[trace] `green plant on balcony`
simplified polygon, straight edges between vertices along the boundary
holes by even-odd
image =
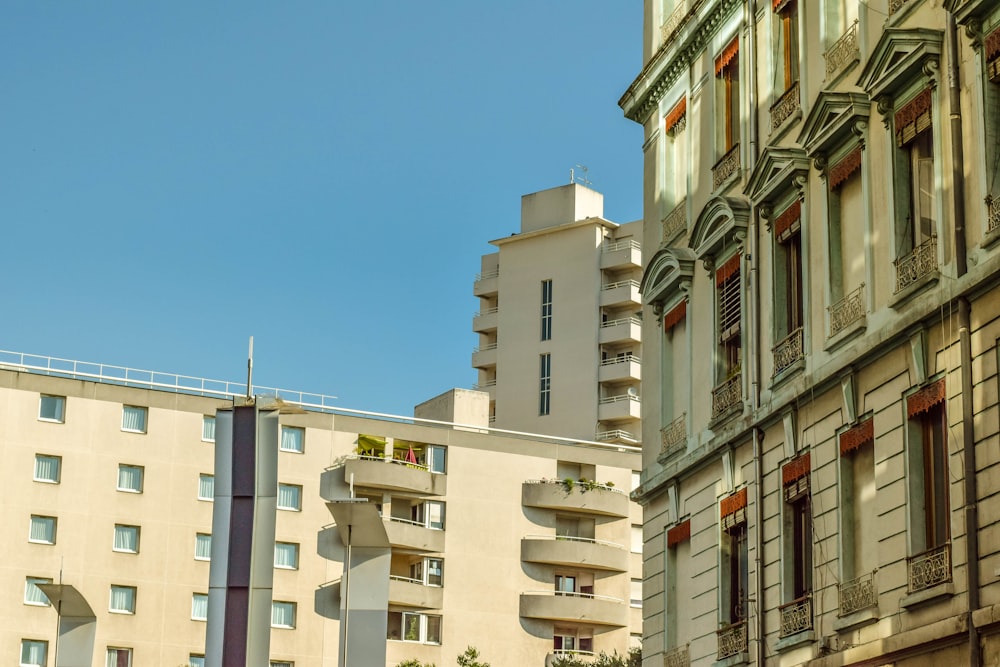
[[[631,648],[626,656],[622,656],[616,650],[612,655],[602,652],[593,660],[586,660],[575,654],[568,654],[557,656],[552,663],[552,667],[641,667],[641,648]]]

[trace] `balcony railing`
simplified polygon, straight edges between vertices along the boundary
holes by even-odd
[[[635,325],[641,325],[642,321],[638,318],[634,317],[625,318],[605,321],[601,323],[601,328],[607,328],[622,325],[632,324]]]
[[[908,585],[910,593],[918,592],[951,581],[952,577],[950,543],[943,545],[908,558]]]
[[[473,349],[473,353],[483,352],[497,349],[497,343],[491,343],[489,344],[482,345]]]
[[[613,404],[621,402],[631,401],[640,402],[640,397],[631,393],[611,396],[603,397],[599,399],[599,404]]]
[[[937,236],[931,236],[906,255],[894,261],[896,272],[896,282],[895,293],[898,293],[923,278],[937,271],[938,267],[937,258]]]
[[[866,307],[864,295],[864,282],[861,285],[828,308],[830,319],[830,331],[829,336],[833,337],[856,322],[863,319],[866,314]]]
[[[839,615],[844,616],[877,605],[877,591],[874,571],[854,579],[840,584],[838,588],[839,598]]]
[[[475,277],[475,282],[479,282],[486,279],[495,278],[499,276],[499,269],[493,269],[495,270],[486,271],[478,273]]]
[[[481,391],[485,389],[486,390],[496,386],[496,380],[490,380],[483,383],[478,383],[473,385],[473,389]]]
[[[622,287],[631,287],[638,289],[640,285],[639,281],[631,280],[625,280],[621,281],[618,281],[602,285],[602,290],[607,291],[615,289]]]
[[[617,442],[638,443],[638,437],[634,434],[625,430],[619,429],[596,432],[595,439],[600,442]]]
[[[813,627],[811,596],[806,596],[779,606],[780,620],[780,636],[785,637],[809,630]]]
[[[772,133],[777,129],[800,108],[799,82],[795,81],[770,108],[771,126]]]
[[[604,252],[612,252],[622,250],[641,250],[641,244],[633,239],[618,241],[604,244],[603,249]]]
[[[849,64],[860,59],[860,54],[858,38],[858,22],[856,19],[847,30],[824,54],[826,69],[826,77],[828,81]]]
[[[609,366],[621,363],[633,362],[641,365],[640,357],[633,355],[610,357],[607,359],[601,361],[600,366]]]
[[[889,5],[889,15],[892,15],[904,7],[909,0],[890,0]]]
[[[687,229],[687,202],[685,198],[672,209],[662,220],[662,243],[667,243],[675,238]]]
[[[803,340],[803,329],[800,327],[793,331],[781,341],[773,348],[774,371],[772,375],[776,376],[788,369],[804,357]]]
[[[1000,228],[1000,198],[995,198],[990,196],[986,198],[987,208],[987,231],[990,232]]]
[[[663,657],[663,667],[690,667],[690,656],[688,646],[684,645],[670,649],[665,651]]]
[[[680,450],[685,443],[687,437],[686,412],[675,419],[667,426],[661,429],[661,445],[660,456],[668,456]]]
[[[742,402],[742,377],[740,373],[737,373],[713,389],[712,394],[712,419],[717,418]]]
[[[747,621],[742,621],[722,628],[717,631],[717,639],[718,643],[717,652],[717,660],[721,660],[747,652],[748,643],[747,636]]]
[[[498,313],[498,307],[489,308],[483,309],[475,313],[473,317],[478,317],[487,315],[496,314]]]
[[[712,168],[713,178],[713,190],[718,190],[735,174],[740,170],[740,149],[739,144],[735,144],[725,155],[723,155]]]
[[[686,6],[687,2],[681,1],[678,5],[664,21],[661,26],[661,43],[665,44],[670,41],[685,22],[688,11]]]

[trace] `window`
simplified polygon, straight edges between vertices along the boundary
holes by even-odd
[[[40,399],[38,420],[43,421],[64,423],[65,409],[65,397],[61,396],[45,395],[41,395]]]
[[[633,607],[642,607],[643,602],[642,585],[642,579],[631,579],[630,586],[630,605]]]
[[[387,639],[430,644],[441,644],[441,616],[430,615],[413,612],[388,611]]]
[[[724,263],[716,272],[716,288],[720,369],[721,380],[726,380],[740,373],[742,356],[741,317],[740,268],[741,254],[736,254]]]
[[[840,615],[846,615],[877,603],[873,574],[878,565],[877,514],[874,507],[876,490],[875,481],[873,418],[869,418],[839,434],[840,463],[841,563],[841,586],[858,593],[848,596],[840,595]],[[866,576],[872,582],[870,586],[860,580]]]
[[[123,406],[121,431],[139,433],[146,433],[148,408],[137,406],[129,406]]]
[[[106,655],[106,667],[131,667],[132,663],[132,648],[118,648],[108,647]]]
[[[44,667],[47,663],[47,654],[48,642],[43,640],[21,639],[21,650],[20,665],[24,667]]]
[[[305,433],[304,428],[286,426],[282,426],[281,433],[280,450],[288,452],[303,453],[304,449],[304,437]]]
[[[716,66],[717,92],[716,96],[717,112],[716,116],[717,132],[716,142],[719,149],[718,154],[720,158],[739,144],[740,103],[739,96],[739,58],[738,54],[739,40],[738,34],[723,51],[716,60]]]
[[[301,495],[302,487],[297,485],[279,484],[278,488],[277,509],[301,511]]]
[[[189,657],[188,667],[205,667],[205,656],[198,654],[190,654]]]
[[[722,533],[720,546],[722,599],[721,620],[724,624],[734,624],[746,621],[748,614],[748,574],[749,568],[746,514],[746,502],[747,494],[745,488],[723,499],[720,508]]]
[[[277,542],[275,546],[274,563],[274,567],[284,569],[298,569],[299,553],[299,545],[295,543]]]
[[[835,320],[834,315],[842,312],[836,307],[849,294],[858,289],[865,280],[865,205],[861,175],[863,152],[860,144],[831,160],[831,165],[827,170],[828,202],[828,228],[830,263],[830,282],[831,302],[836,305],[831,309],[831,335],[835,335],[847,325],[839,316]]]
[[[634,553],[642,553],[643,551],[644,540],[643,535],[643,529],[641,525],[631,525],[631,551]]]
[[[35,454],[34,477],[34,481],[53,483],[60,483],[61,461],[61,457],[41,454]]]
[[[540,355],[540,382],[539,405],[539,414],[543,416],[550,414],[551,388],[551,354],[548,353]]]
[[[194,593],[192,597],[191,616],[191,620],[206,621],[207,619],[208,607],[208,594]]]
[[[116,613],[120,613],[135,614],[136,588],[129,586],[112,585],[110,593],[109,611]]]
[[[270,661],[270,667],[294,667],[294,663],[290,661]]]
[[[214,475],[208,474],[199,474],[198,500],[213,501],[214,499]]]
[[[913,548],[915,554],[945,547],[950,538],[949,468],[945,396],[945,385],[942,379],[907,397],[909,457],[911,513],[914,537]]]
[[[292,602],[274,601],[272,604],[272,614],[271,625],[275,628],[283,628],[290,629],[295,628],[296,603]]]
[[[541,281],[541,340],[546,341],[550,340],[552,336],[552,279]]]
[[[24,603],[29,605],[44,606],[51,606],[51,603],[43,591],[38,586],[38,584],[51,584],[53,580],[50,578],[27,577],[25,586]]]
[[[812,593],[812,525],[809,476],[810,472],[809,454],[796,458],[784,466],[782,472],[783,479],[785,554],[784,572],[785,588],[784,596],[786,602],[800,601]],[[796,626],[803,625],[800,621]]]
[[[119,464],[117,490],[125,492],[137,493],[141,493],[143,489],[144,468],[139,466]]]
[[[930,88],[926,88],[896,110],[893,118],[896,146],[894,165],[896,171],[895,186],[896,224],[897,292],[921,277],[923,273],[914,276],[909,266],[899,261],[931,245],[936,237],[937,217],[937,206],[932,119],[932,92]],[[936,251],[930,259],[935,270],[937,266]]]
[[[641,483],[641,471],[631,471],[630,491],[634,491],[640,487]]]
[[[215,416],[203,415],[202,433],[201,440],[207,442],[215,442],[215,432],[216,420]]]
[[[55,544],[56,538],[57,518],[37,515],[32,515],[30,518],[29,541],[34,543],[51,544]]]
[[[555,577],[555,584],[554,588],[556,596],[565,595],[575,595],[577,591],[577,578],[573,575],[565,575],[557,574]]]
[[[134,553],[138,553],[139,547],[139,538],[140,528],[136,526],[116,524],[114,528],[114,537],[113,550],[119,552]]]
[[[439,558],[424,558],[410,564],[410,570],[409,577],[420,582],[425,585],[439,587],[443,585],[443,560]]]
[[[445,521],[445,503],[437,501],[424,501],[411,506],[411,520],[421,524],[428,528],[442,530],[444,529]]]
[[[665,207],[663,211],[664,216],[671,214],[684,200],[687,194],[686,144],[683,140],[683,133],[686,127],[687,96],[683,96],[664,116],[664,131],[668,138],[663,144],[664,163],[662,188]],[[664,229],[664,241],[670,241],[681,228],[680,224],[676,226],[670,224],[669,229]],[[683,215],[683,227],[686,228],[686,211],[675,212],[675,215]],[[675,219],[672,214],[669,219]]]
[[[593,636],[578,636],[577,631],[571,628],[563,628],[557,627],[554,629],[553,642],[553,648],[555,653],[582,652],[593,652]]]
[[[774,89],[779,94],[790,89],[798,80],[798,23],[797,0],[780,0],[775,6],[774,10],[777,24],[775,37],[776,59]]]
[[[210,560],[211,556],[211,543],[212,539],[211,534],[197,533],[196,536],[194,558],[197,560]]]
[[[442,474],[446,473],[446,469],[447,447],[429,445],[427,448],[427,461],[430,472]]]

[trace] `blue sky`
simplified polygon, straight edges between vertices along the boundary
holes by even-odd
[[[472,281],[489,242],[519,229],[520,195],[567,183],[574,164],[586,164],[594,188],[605,194],[605,217],[622,223],[641,217],[642,129],[624,118],[616,102],[641,67],[641,3],[621,0],[510,0],[499,4],[474,0],[328,0],[142,3],[117,1],[8,0],[0,8],[0,226],[5,290],[0,291],[0,348],[237,382],[245,376],[247,337],[255,336],[255,383],[337,396],[340,406],[409,415],[413,405],[455,386],[469,387],[476,381],[469,359],[474,346]]]

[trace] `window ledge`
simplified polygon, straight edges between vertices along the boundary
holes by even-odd
[[[748,665],[750,661],[748,653],[739,653],[724,659],[713,662],[713,667],[736,667],[742,665]]]
[[[815,642],[815,630],[809,629],[782,638],[777,641],[775,648],[779,652]]]
[[[867,314],[843,329],[833,336],[828,337],[825,345],[824,350],[828,352],[832,352],[849,341],[861,335],[866,331],[867,323]]]
[[[771,378],[771,389],[774,390],[784,384],[793,377],[800,374],[805,368],[805,357],[803,356],[795,361],[789,366],[776,375]]]
[[[991,247],[1000,242],[1000,225],[994,229],[986,232],[981,243],[981,247],[985,249]]]
[[[924,276],[891,297],[889,301],[890,307],[894,309],[902,308],[909,300],[918,294],[928,289],[937,283],[940,277],[940,270],[935,270]]]
[[[918,592],[908,594],[901,599],[900,603],[900,607],[910,609],[951,597],[954,595],[955,591],[953,582],[949,581]]]
[[[835,87],[839,82],[845,78],[847,74],[856,68],[861,63],[860,48],[855,57],[850,60],[839,67],[829,78],[824,81],[823,89],[830,89]]]
[[[835,631],[842,632],[851,631],[866,625],[879,621],[879,611],[877,606],[867,608],[857,611],[845,616],[837,618],[833,621],[833,627]]]
[[[904,21],[914,10],[914,8],[921,4],[921,0],[906,0],[904,5],[893,14],[890,15],[886,20],[886,25],[893,27],[898,27],[900,23]]]
[[[803,118],[803,114],[801,106],[800,106],[775,129],[769,134],[768,143],[773,144],[777,142],[793,127]]]

